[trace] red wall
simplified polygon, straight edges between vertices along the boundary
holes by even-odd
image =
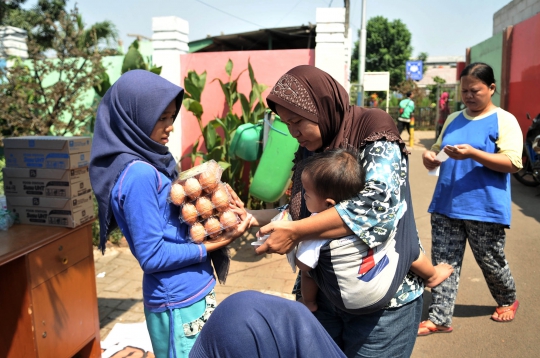
[[[540,13],[535,16],[524,21],[518,24],[513,27],[512,38],[510,68],[510,77],[508,91],[508,111],[512,113],[518,120],[524,135],[531,123],[526,118],[527,111],[534,118],[540,111]]]
[[[269,86],[263,95],[264,99],[281,75],[297,65],[305,64],[314,65],[314,50],[306,49],[300,50],[237,51],[227,52],[197,53],[181,55],[181,72],[182,84],[188,72],[192,70],[199,74],[206,71],[207,75],[206,85],[201,99],[204,112],[203,119],[204,124],[216,117],[222,117],[228,110],[219,81],[212,81],[217,77],[225,83],[229,80],[225,68],[229,58],[233,63],[232,79],[235,79],[243,70],[238,83],[238,91],[244,94],[249,98],[249,93],[251,89],[249,74],[247,70],[248,66],[248,59],[251,64],[257,82]],[[201,135],[196,118],[182,107],[181,113],[182,123],[182,151],[183,155],[191,152],[193,144]],[[189,160],[183,160],[181,169],[186,170],[190,165]],[[236,114],[241,115],[239,100],[233,109]]]

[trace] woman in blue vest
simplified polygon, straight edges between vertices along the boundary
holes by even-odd
[[[432,234],[432,260],[434,264],[444,262],[451,264],[454,270],[450,278],[432,289],[433,300],[429,308],[429,319],[419,325],[418,335],[428,335],[434,333],[447,333],[452,331],[451,325],[463,257],[467,240],[498,306],[491,317],[496,322],[508,322],[514,319],[519,303],[516,297],[515,283],[505,257],[505,229],[510,227],[511,217],[510,174],[521,169],[522,133],[515,117],[492,103],[491,98],[496,89],[495,80],[492,68],[484,63],[471,63],[460,74],[462,97],[467,109],[451,114],[447,119],[435,144],[423,154],[423,163],[427,169],[433,170],[440,166],[440,173],[431,204],[428,210],[431,214]],[[442,150],[450,158],[442,163],[435,156]]]

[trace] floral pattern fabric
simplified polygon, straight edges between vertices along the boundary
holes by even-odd
[[[378,141],[367,144],[361,151],[361,159],[366,175],[366,186],[357,196],[336,205],[337,212],[352,231],[370,247],[375,247],[394,237],[396,233],[398,223],[407,209],[407,202],[401,194],[405,185],[408,185],[407,178],[407,162],[398,144],[394,142],[382,141]],[[423,285],[419,277],[409,272],[397,292],[389,303],[386,308],[399,307],[412,301],[423,294]]]

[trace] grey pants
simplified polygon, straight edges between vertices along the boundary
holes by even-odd
[[[454,270],[450,277],[439,285],[431,289],[432,295],[432,302],[429,308],[429,320],[435,324],[449,327],[451,323],[459,284],[461,268],[467,239],[476,261],[481,269],[489,289],[498,306],[511,305],[516,299],[516,290],[514,281],[504,254],[505,238],[505,230],[504,225],[500,224],[450,218],[441,214],[433,213],[431,217],[432,233],[432,244],[431,255],[433,264],[446,263],[451,264]]]

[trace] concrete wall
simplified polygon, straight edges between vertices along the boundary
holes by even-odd
[[[501,81],[502,59],[503,38],[501,32],[482,42],[470,48],[470,62],[483,62],[489,64],[493,69],[497,86],[499,86],[497,92],[493,95],[492,100],[495,105],[500,106],[500,91]]]
[[[224,83],[229,81],[225,68],[229,58],[233,63],[232,79],[236,79],[241,73],[238,83],[238,91],[249,97],[251,87],[249,75],[247,71],[249,61],[253,69],[257,82],[268,86],[262,97],[265,98],[279,78],[290,69],[298,65],[304,64],[315,65],[314,50],[306,49],[298,50],[235,51],[225,52],[196,53],[181,55],[180,60],[182,65],[181,72],[182,82],[190,70],[200,74],[206,71],[207,75],[206,85],[201,98],[204,113],[202,118],[204,125],[216,117],[223,117],[228,110],[224,95],[218,80],[213,79],[221,79]],[[193,144],[201,135],[199,127],[195,116],[183,108],[181,110],[182,155],[191,152]],[[236,113],[242,114],[239,101],[232,110]],[[187,169],[191,163],[187,160],[182,163],[183,169]]]
[[[517,24],[535,15],[540,12],[540,0],[513,0],[494,14],[493,17],[493,35],[503,31],[505,27]]]

